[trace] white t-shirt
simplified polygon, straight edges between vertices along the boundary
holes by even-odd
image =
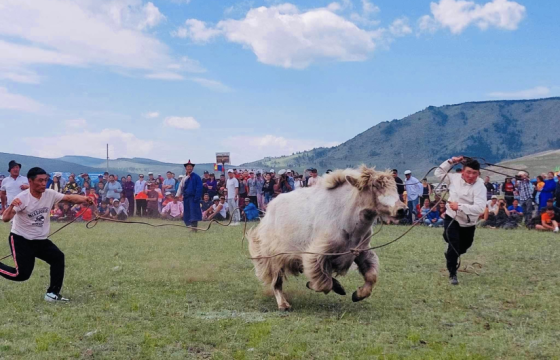
[[[319,177],[314,177],[316,178],[310,177],[308,180],[308,187],[310,187],[314,186],[318,183],[319,179]]]
[[[21,185],[29,185],[28,180],[26,177],[20,175],[15,179],[10,176],[4,179],[1,186],[0,190],[6,192],[7,198],[7,202],[6,206],[9,206],[15,197],[22,192]]]
[[[238,188],[239,188],[239,182],[235,177],[230,179],[228,178],[226,183],[227,193],[227,199],[234,199],[235,197],[235,189]]]
[[[219,214],[225,218],[226,218],[228,209],[228,205],[225,201],[222,205],[222,209],[220,210]],[[212,205],[214,210],[215,211],[219,205]]]
[[[47,239],[50,232],[50,212],[53,206],[62,200],[65,195],[50,189],[45,190],[40,199],[38,199],[32,196],[29,189],[27,189],[16,196],[22,203],[20,206],[14,207],[16,214],[13,220],[12,228],[11,232],[21,236],[28,240],[40,240]]]

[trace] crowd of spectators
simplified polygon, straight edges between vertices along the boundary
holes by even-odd
[[[47,184],[48,188],[66,194],[82,194],[92,198],[97,207],[97,212],[102,216],[118,220],[126,220],[131,216],[182,220],[184,211],[182,197],[178,188],[184,175],[177,176],[169,170],[164,176],[148,172],[148,179],[141,173],[135,180],[130,174],[121,178],[107,172],[92,180],[88,174],[70,174],[66,180],[61,173],[53,173]],[[320,180],[317,169],[308,168],[303,175],[289,169],[263,171],[263,170],[233,168],[217,175],[212,172],[204,171],[202,178],[203,194],[201,205],[203,220],[225,220],[231,217],[234,224],[245,219],[249,221],[257,220],[266,210],[268,204],[281,194],[294,191],[300,188],[316,186]],[[557,206],[560,199],[560,174],[548,173],[539,175],[532,182],[524,171],[514,177],[508,177],[502,184],[490,182],[489,176],[484,179],[488,201],[485,213],[480,217],[479,225],[484,227],[511,229],[523,224],[530,229],[558,232],[558,224],[560,220],[560,210]],[[431,227],[441,227],[445,216],[445,199],[440,199],[445,189],[429,183],[425,178],[420,181],[408,170],[404,171],[405,181],[399,177],[397,169],[393,169],[393,175],[397,183],[397,190],[402,201],[408,205],[407,217],[397,222],[404,225],[419,222]],[[90,208],[60,202],[50,213],[55,221],[90,221],[94,215]],[[22,191],[25,187],[26,179],[19,175],[20,165],[13,160],[10,164],[10,177],[0,176],[2,203],[7,204],[6,187],[10,184],[18,185]]]

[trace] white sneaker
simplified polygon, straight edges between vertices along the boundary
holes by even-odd
[[[556,227],[553,231],[554,233],[558,233],[560,231],[558,227]]]
[[[433,224],[431,224],[427,225],[431,228],[433,227]]]
[[[51,293],[46,293],[44,299],[45,301],[50,302],[67,302],[70,300],[68,299],[63,297],[59,294]]]
[[[239,222],[233,222],[229,225],[232,226],[239,226]]]

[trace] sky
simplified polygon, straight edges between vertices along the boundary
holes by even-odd
[[[230,152],[234,164],[342,143],[382,121],[402,118],[427,107],[473,101],[538,98],[560,96],[560,41],[560,1],[460,0],[340,0],[336,1],[208,0],[1,0],[0,5],[0,132],[3,141],[0,151],[53,158],[68,155],[83,155],[104,158],[108,142],[111,158],[142,157],[171,162],[215,162],[215,152]]]

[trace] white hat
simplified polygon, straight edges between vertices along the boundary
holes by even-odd
[[[153,172],[149,171],[151,172],[148,172],[148,175],[153,175]]]
[[[169,192],[165,192],[165,196],[172,195],[172,193],[168,191]]]
[[[292,172],[292,170],[291,169],[287,169],[286,172]]]
[[[278,173],[278,175],[282,175],[286,173],[286,170],[285,169],[281,169]]]
[[[272,169],[271,168],[270,173],[275,173],[275,171],[276,170]]]
[[[215,195],[213,198],[213,201],[219,201],[220,200],[219,196]]]
[[[183,175],[179,175],[178,179],[179,178],[183,178],[185,176]]]
[[[407,170],[403,173],[406,175],[410,175],[411,174],[411,170]]]
[[[524,171],[519,171],[517,175],[518,176],[522,176],[526,175],[526,172]]]
[[[230,169],[226,172],[228,173],[232,173],[235,172],[231,169]]]

